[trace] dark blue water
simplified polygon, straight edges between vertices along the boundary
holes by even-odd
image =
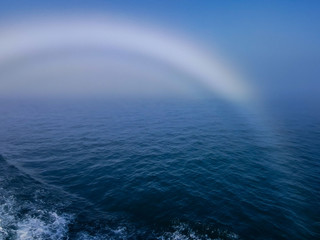
[[[256,239],[320,239],[320,120],[318,111],[277,105],[274,109],[264,111],[246,110],[222,102],[210,100],[134,101],[34,101],[16,101],[2,100],[0,107],[0,213],[0,239]]]

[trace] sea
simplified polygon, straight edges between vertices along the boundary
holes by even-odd
[[[0,107],[0,239],[91,240],[109,239],[186,240],[214,239],[219,240],[269,240],[273,239],[306,240],[320,239],[320,112],[317,106],[310,107],[290,102],[273,103],[263,107],[247,107],[217,99],[82,99],[75,100],[1,99]]]

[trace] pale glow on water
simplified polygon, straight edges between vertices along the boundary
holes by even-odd
[[[203,47],[187,39],[170,34],[152,27],[130,22],[125,19],[121,20],[110,17],[94,17],[90,15],[74,15],[70,17],[27,18],[23,21],[4,24],[0,30],[0,67],[7,69],[1,73],[3,81],[1,94],[12,94],[33,95],[63,94],[70,95],[88,92],[94,94],[104,92],[109,94],[118,89],[125,89],[126,94],[133,92],[140,95],[150,91],[149,95],[157,94],[157,89],[163,88],[161,93],[165,95],[166,91],[171,91],[191,88],[188,81],[177,82],[176,78],[189,78],[196,83],[215,95],[231,101],[244,102],[252,97],[252,86],[243,80],[241,76],[233,71],[231,67],[224,64],[222,58]],[[134,78],[140,81],[134,82]]]

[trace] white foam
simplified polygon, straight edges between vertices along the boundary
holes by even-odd
[[[240,238],[237,234],[230,232],[224,231],[217,229],[213,230],[220,236],[220,234],[222,238],[219,237],[215,238],[211,238],[207,235],[209,234],[202,233],[198,233],[194,230],[188,224],[184,223],[179,223],[173,227],[175,231],[171,232],[165,232],[162,236],[158,237],[158,240],[220,240],[225,239],[236,240]]]
[[[16,235],[17,233],[17,239],[21,240],[38,239],[51,239],[58,240],[62,239],[67,235],[68,229],[68,225],[70,221],[70,217],[66,215],[65,216],[61,215],[60,217],[57,213],[53,212],[48,212],[49,218],[45,221],[38,218],[33,217],[29,217],[19,222],[18,221]]]
[[[40,240],[57,240],[64,239],[67,235],[68,230],[68,226],[72,218],[71,215],[64,214],[60,215],[53,211],[49,211],[37,209],[37,206],[32,204],[28,205],[29,208],[32,209],[32,215],[27,214],[21,214],[21,204],[18,203],[13,196],[9,196],[5,197],[6,194],[2,194],[0,201],[0,240],[8,239],[27,240],[35,239]],[[1,194],[6,192],[1,189],[0,190]]]
[[[5,196],[2,196],[0,200],[0,239],[2,240],[7,238],[12,235],[13,235],[13,233],[12,229],[11,229],[15,222],[15,218],[13,214],[14,210],[14,199],[11,197],[7,197],[4,201]],[[0,190],[1,192],[1,188]]]
[[[73,216],[69,214],[59,214],[53,210],[42,209],[39,205],[30,202],[24,203],[17,201],[12,195],[0,188],[0,240],[5,240],[9,239],[16,240],[30,240],[34,239],[39,240],[56,240],[69,239],[68,233],[70,225],[73,219]],[[237,234],[225,230],[215,229],[207,229],[205,233],[197,231],[193,227],[186,223],[177,222],[173,226],[171,231],[163,232],[155,235],[154,239],[163,240],[220,240],[224,239],[235,240],[239,239]],[[91,233],[84,231],[77,233],[75,239],[80,240],[127,240],[135,234],[125,226],[112,227],[105,225],[99,232]],[[26,208],[25,204],[30,211],[22,211]]]

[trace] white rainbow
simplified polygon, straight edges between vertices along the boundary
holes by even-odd
[[[196,79],[214,93],[229,100],[240,102],[247,101],[250,95],[251,91],[246,83],[225,64],[223,64],[220,58],[207,51],[203,50],[194,44],[184,38],[176,37],[163,31],[160,31],[150,27],[144,27],[139,24],[132,24],[131,22],[115,20],[110,18],[86,16],[72,16],[74,17],[57,18],[35,19],[21,23],[9,24],[0,27],[0,66],[11,59],[17,59],[34,54],[58,49],[81,48],[93,47],[100,49],[117,49],[140,54],[165,63],[184,73],[189,75]]]

